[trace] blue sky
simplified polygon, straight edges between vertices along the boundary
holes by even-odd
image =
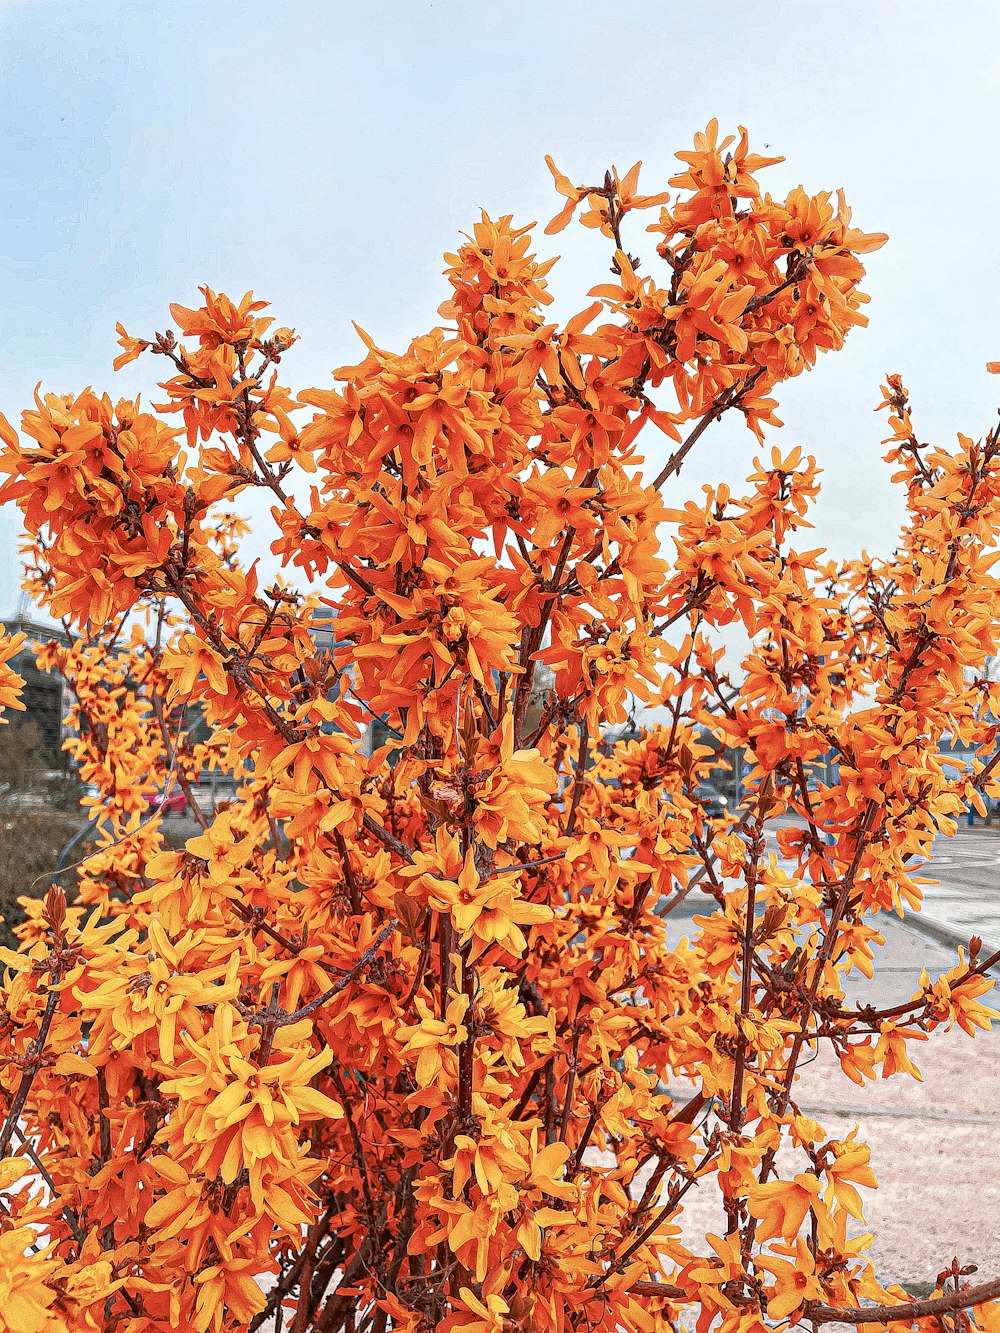
[[[763,177],[771,191],[845,187],[859,226],[890,233],[890,245],[870,258],[871,328],[853,334],[846,349],[782,391],[783,445],[803,444],[827,470],[815,537],[839,554],[890,548],[900,511],[879,455],[885,419],[872,413],[882,375],[899,370],[912,391],[919,434],[943,442],[991,425],[1000,389],[983,364],[1000,356],[996,222],[1000,205],[1000,138],[996,133],[1000,4],[965,0],[959,8],[910,0],[775,3],[485,3],[441,0],[372,4],[286,0],[282,3],[0,0],[0,245],[5,279],[0,337],[0,409],[15,423],[38,380],[54,391],[107,386],[115,395],[155,389],[153,362],[112,375],[116,319],[138,336],[168,326],[168,302],[193,303],[200,282],[240,295],[251,286],[304,338],[282,367],[292,388],[328,383],[330,368],[361,357],[352,318],[389,347],[432,325],[444,292],[441,257],[482,208],[544,223],[557,209],[544,153],[575,179],[599,178],[606,165],[644,159],[644,185],[664,188],[677,150],[713,115],[788,159]],[[581,307],[607,267],[600,241],[578,228],[538,241],[540,252],[564,255],[552,285],[564,314]],[[708,478],[742,479],[755,449],[746,432],[722,425],[678,485],[684,494]],[[9,613],[17,598],[16,514],[0,516],[0,612]]]

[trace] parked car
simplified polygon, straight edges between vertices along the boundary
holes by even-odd
[[[187,807],[187,799],[183,791],[176,790],[168,792],[165,796],[154,796],[149,798],[148,806],[151,813],[161,813],[165,815],[183,812]]]

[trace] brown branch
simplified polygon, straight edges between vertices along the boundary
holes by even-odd
[[[495,878],[499,876],[534,869],[541,866],[563,860],[566,856],[564,851],[552,855],[525,862],[493,869],[487,878]]]
[[[513,705],[513,728],[515,749],[520,746],[523,734],[523,729],[534,681],[535,662],[533,656],[541,647],[549,620],[557,603],[567,589],[559,586],[577,531],[573,525],[566,532],[549,581],[541,590],[543,603],[538,626],[533,629],[527,627],[523,630],[519,660],[523,673],[515,685]],[[598,468],[590,468],[582,482],[582,488],[587,489],[593,486],[598,474]]]
[[[675,1213],[682,1198],[693,1185],[697,1184],[703,1171],[714,1156],[718,1147],[718,1130],[712,1134],[701,1159],[687,1175],[683,1183],[673,1186],[669,1192],[666,1203],[659,1209],[648,1224],[630,1244],[622,1254],[616,1258],[609,1270],[603,1275],[592,1281],[592,1285],[601,1286],[616,1272],[623,1271],[625,1266],[631,1258],[661,1226],[666,1221]]]
[[[650,1281],[637,1281],[628,1290],[630,1294],[643,1295],[667,1299],[689,1299],[683,1289],[674,1285]]]
[[[194,601],[184,584],[183,579],[175,573],[165,569],[164,575],[169,591],[179,599],[216,649],[226,658],[223,665],[227,675],[242,694],[251,693],[255,694],[265,715],[280,736],[290,745],[302,740],[301,734],[294,731],[266,696],[261,685],[252,677],[249,662],[235,663],[231,657],[231,648],[241,648],[239,642],[228,642],[216,625],[209,621]],[[411,864],[413,859],[410,849],[381,825],[374,817],[367,813],[363,817],[364,827],[381,841],[385,846]],[[338,795],[319,769],[313,768],[323,787],[334,795]]]
[[[712,423],[719,418],[730,408],[738,405],[740,401],[757,383],[764,372],[762,368],[754,372],[741,386],[734,385],[724,392],[708,411],[704,414],[688,436],[671,456],[652,484],[655,489],[659,489],[669,477],[679,471],[690,451]]]
[[[1000,762],[1000,750],[998,750],[990,759],[981,771],[975,775],[972,785],[978,790],[982,790],[983,787],[993,771]]]
[[[856,1309],[839,1308],[812,1301],[802,1306],[804,1318],[817,1323],[844,1323],[858,1325],[912,1320],[964,1309],[1000,1298],[1000,1276],[977,1286],[968,1286],[941,1296],[894,1305],[878,1305]]]
[[[712,864],[717,859],[713,848],[709,846],[705,863],[689,879],[687,885],[678,889],[662,908],[657,908],[655,914],[661,918],[666,917],[672,911],[696,888],[707,878],[711,881],[715,879]],[[753,809],[747,807],[738,822],[728,831],[732,834],[738,834],[744,831],[753,816]],[[774,773],[769,773],[760,787],[760,796],[763,797],[769,793],[773,784]]]
[[[15,1127],[14,1134],[21,1144],[23,1150],[40,1174],[52,1193],[54,1201],[60,1199],[59,1192],[52,1177],[34,1148],[30,1140],[19,1127]],[[81,1226],[74,1210],[67,1205],[62,1205],[62,1214],[71,1232],[78,1243],[82,1243],[86,1235]]]
[[[363,953],[357,964],[340,978],[326,991],[309,1003],[292,1013],[281,1016],[275,1023],[275,1026],[282,1026],[298,1021],[314,1012],[343,990],[363,971],[373,962],[379,948],[389,935],[399,927],[399,921],[393,917],[381,930],[367,950]],[[259,1017],[261,1022],[266,1021],[267,1010]]]
[[[162,699],[155,692],[151,697],[152,706],[166,751],[168,758],[170,769],[180,786],[192,815],[204,832],[209,829],[209,821],[195,799],[191,784],[181,768],[176,764],[177,748],[171,739],[164,714]],[[164,800],[169,794],[169,786],[164,793]]]
[[[27,1054],[26,1065],[0,1134],[0,1158],[6,1156],[11,1136],[18,1124],[20,1116],[39,1068],[39,1062],[58,1002],[58,975],[55,975],[50,985],[46,1005],[38,1034],[32,1043]]]
[[[348,892],[353,915],[359,915],[362,910],[362,904],[361,893],[351,861],[345,839],[340,829],[334,828],[334,838],[341,859],[344,879]]]
[[[233,901],[232,907],[239,917],[250,927],[251,933],[259,931],[284,948],[294,956],[297,956],[307,947],[305,943],[297,944],[264,920],[262,916],[264,909],[258,907],[252,908],[244,904]],[[333,965],[323,958],[314,959],[316,965],[329,974],[339,978],[343,974],[343,970]]]
[[[829,1015],[831,1021],[846,1019],[871,1025],[877,1024],[883,1020],[895,1018],[925,1007],[927,1003],[926,998],[916,998],[887,1008],[879,1009],[859,1004],[854,1011],[840,1007]],[[980,975],[984,975],[1000,962],[1000,948],[973,966],[971,964],[962,975],[948,985],[952,994],[969,980]]]
[[[743,1088],[748,1046],[748,1040],[744,1027],[749,1016],[752,994],[752,960],[757,883],[760,858],[764,849],[763,831],[758,821],[752,840],[751,849],[751,859],[746,871],[747,891],[746,917],[742,946],[742,967],[739,1028],[737,1040],[737,1048],[730,1102],[729,1128],[733,1133],[740,1133],[743,1123]]]
[[[363,817],[363,826],[390,850],[409,863],[413,863],[413,854],[409,848],[380,824],[371,814],[365,813]]]
[[[110,1107],[105,1067],[99,1066],[97,1072],[97,1077],[99,1116],[100,1166],[102,1167],[110,1161],[111,1155],[111,1124],[108,1114]]]
[[[342,1079],[338,1071],[331,1066],[329,1073],[340,1097],[352,1142],[356,1166],[361,1180],[364,1203],[370,1229],[369,1233],[372,1243],[374,1264],[380,1285],[386,1290],[386,1278],[378,1218],[372,1194],[367,1165],[368,1159],[354,1118],[353,1107]]]
[[[816,997],[824,969],[832,954],[838,935],[839,924],[851,894],[878,810],[878,804],[870,798],[856,830],[857,842],[850,866],[843,879],[840,894],[833,908],[823,942],[815,959],[814,971],[804,999],[801,1020],[792,1043],[785,1071],[784,1082],[775,1104],[774,1113],[780,1117],[787,1110],[799,1058],[807,1037],[810,1020],[814,1014]],[[774,1165],[777,1150],[770,1148],[761,1164],[760,1183],[765,1183]]]
[[[335,1211],[334,1205],[329,1205],[322,1216],[310,1228],[303,1248],[289,1267],[281,1276],[269,1294],[266,1306],[251,1321],[248,1327],[248,1333],[255,1333],[258,1328],[275,1314],[277,1308],[298,1282],[299,1274],[312,1259]]]
[[[585,715],[581,723],[578,754],[571,801],[563,836],[573,836],[579,804],[582,794],[588,757],[589,727],[588,720]]]
[[[968,1286],[941,1296],[892,1305],[877,1305],[855,1308],[833,1307],[817,1301],[806,1302],[801,1308],[801,1317],[815,1324],[840,1323],[858,1326],[876,1323],[884,1325],[893,1322],[906,1322],[969,1308],[1000,1298],[1000,1277],[974,1287]],[[674,1285],[657,1282],[638,1281],[627,1290],[634,1294],[695,1303],[699,1298]]]

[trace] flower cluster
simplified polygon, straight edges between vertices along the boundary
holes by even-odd
[[[997,1329],[999,1284],[958,1291],[960,1273],[922,1305],[878,1280],[860,1223],[874,1177],[864,1143],[835,1138],[797,1106],[797,1079],[809,1053],[825,1045],[852,1081],[918,1073],[913,1044],[954,1023],[970,1034],[995,1020],[981,947],[886,1010],[846,1005],[845,975],[873,969],[881,913],[917,911],[929,845],[971,801],[1000,796],[996,687],[984,672],[1000,626],[1000,431],[948,451],[918,442],[902,382],[888,381],[889,457],[909,515],[893,555],[838,564],[800,542],[819,488],[817,463],[797,448],[761,450],[751,474],[684,495],[677,477],[713,421],[743,416],[756,446],[778,424],[776,391],[864,323],[863,258],[885,239],[856,230],[842,195],[763,194],[745,131],[722,140],[713,121],[662,191],[639,195],[639,167],[579,186],[551,165],[564,206],[547,232],[579,219],[610,252],[610,271],[570,320],[556,324],[532,229],[483,215],[447,263],[441,325],[394,352],[374,343],[328,387],[292,394],[277,378],[294,339],[249,292],[239,303],[206,287],[195,307],[171,306],[176,331],[121,339],[118,361],[161,357],[164,403],[151,411],[95,393],[38,396],[19,434],[1,420],[3,498],[23,513],[34,594],[67,632],[40,657],[74,692],[69,737],[95,827],[66,883],[29,905],[18,951],[0,951],[0,1330],[357,1333],[668,1333],[692,1306],[701,1332],[744,1333],[829,1318],[905,1326],[966,1305],[963,1327]],[[264,587],[232,503],[250,488],[269,498],[283,577]],[[694,1187],[719,1192],[726,1234],[682,1238],[684,1203]],[[736,753],[744,779],[723,812],[704,793]],[[17,641],[0,642],[0,704],[15,707]],[[939,756],[946,731],[979,756],[958,776]],[[717,630],[737,625],[751,645],[737,671],[724,655]],[[664,920],[686,899],[698,905],[688,934],[671,945]],[[233,797],[214,809],[198,795],[205,773],[224,774]],[[169,836],[162,799],[182,793],[185,832]],[[630,254],[631,226],[647,210],[650,255]],[[620,734],[638,700],[657,722]]]

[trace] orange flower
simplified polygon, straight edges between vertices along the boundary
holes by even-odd
[[[519,928],[550,920],[553,913],[548,906],[526,902],[519,896],[517,875],[504,873],[502,868],[491,878],[481,882],[472,856],[468,854],[456,881],[425,876],[421,882],[427,891],[429,904],[437,910],[448,914],[455,924],[462,942],[474,935],[480,949],[486,944],[499,942],[519,957],[526,946],[525,937]]]
[[[18,695],[26,682],[8,664],[11,659],[19,653],[25,641],[25,635],[22,633],[13,635],[0,634],[0,710],[12,709],[23,711],[26,707]],[[0,722],[8,721],[0,715]]]
[[[468,1039],[468,1029],[463,1023],[469,1004],[468,997],[460,995],[450,999],[443,1019],[435,1018],[424,1001],[418,998],[415,1002],[420,1021],[415,1025],[399,1028],[399,1039],[405,1041],[404,1051],[416,1054],[416,1074],[418,1087],[429,1087],[441,1076],[443,1069],[443,1051],[451,1051]]]
[[[789,1242],[795,1238],[807,1213],[817,1204],[821,1190],[821,1183],[815,1176],[799,1173],[790,1181],[777,1180],[756,1187],[747,1205],[750,1214],[759,1219],[758,1236],[763,1240],[778,1236]]]
[[[119,322],[116,326],[119,344],[124,349],[122,353],[113,360],[113,369],[117,371],[136,359],[147,349],[150,344],[144,340],[130,337],[122,325]]]
[[[757,1267],[770,1273],[776,1279],[768,1297],[767,1311],[772,1319],[784,1319],[791,1315],[808,1300],[822,1301],[824,1297],[823,1289],[816,1274],[815,1261],[805,1240],[799,1236],[793,1245],[773,1244],[774,1254],[760,1255],[755,1261]],[[782,1259],[778,1255],[789,1256]]]
[[[238,301],[204,286],[194,307],[172,306],[174,332],[134,338],[118,325],[120,367],[148,350],[166,371],[159,404],[37,391],[18,432],[0,417],[2,496],[24,516],[29,594],[58,626],[35,662],[69,684],[65,740],[95,831],[74,853],[72,895],[23,896],[17,949],[0,949],[0,1325],[57,1330],[265,1327],[435,1330],[666,1333],[695,1306],[699,1332],[760,1333],[817,1300],[849,1308],[903,1298],[881,1286],[856,1225],[874,1178],[865,1144],[830,1139],[794,1100],[807,1053],[825,1039],[851,1080],[916,1072],[907,1045],[955,1022],[971,1033],[996,1018],[979,954],[879,1008],[847,1005],[844,975],[877,967],[880,914],[920,910],[925,863],[968,805],[1000,798],[997,761],[1000,489],[1000,436],[925,444],[898,375],[885,385],[886,457],[906,515],[896,551],[835,562],[804,539],[819,492],[819,462],[790,447],[759,448],[742,486],[723,450],[713,483],[685,494],[688,460],[720,418],[745,421],[756,442],[778,427],[782,388],[865,322],[864,259],[884,238],[858,229],[838,191],[763,192],[746,131],[727,137],[711,121],[668,184],[639,194],[639,164],[575,182],[550,165],[563,206],[549,232],[578,217],[607,252],[567,320],[557,319],[535,228],[482,213],[446,260],[440,325],[389,351],[369,336],[329,387],[295,390],[278,380],[297,338],[249,292]],[[701,1183],[726,1201],[729,1233],[698,1241],[682,1208]],[[17,707],[19,637],[0,638],[0,706]],[[250,529],[229,503],[252,489],[274,497]],[[178,825],[160,803],[180,791],[187,813]],[[266,542],[284,577],[261,575]],[[655,208],[644,242],[631,213]],[[670,927],[686,901],[695,929]]]

